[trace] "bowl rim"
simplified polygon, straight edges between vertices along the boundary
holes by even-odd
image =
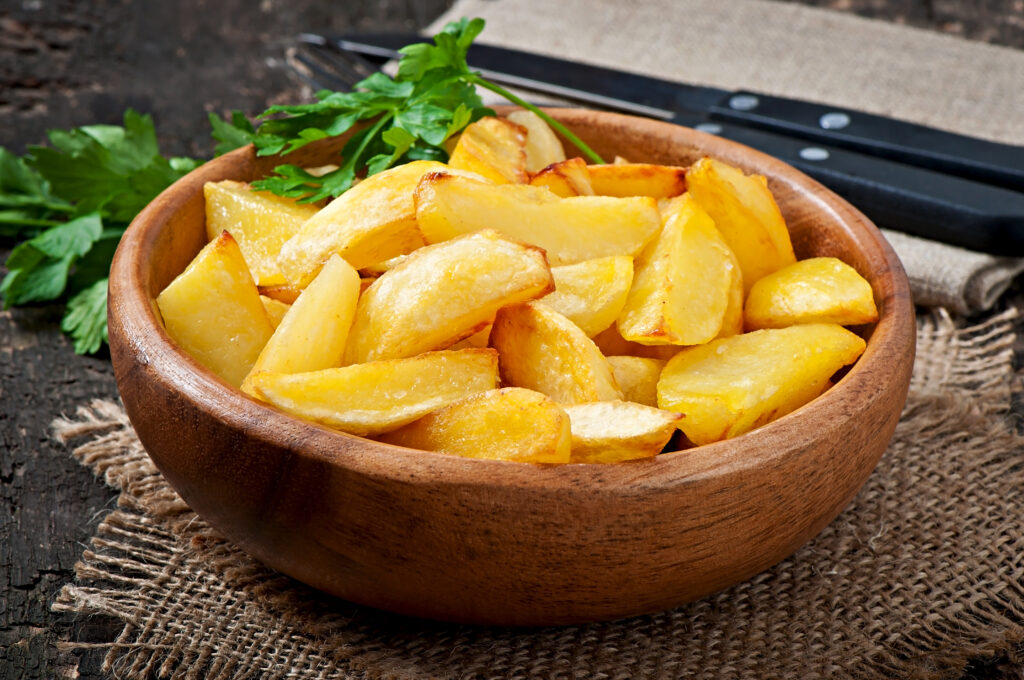
[[[881,312],[860,358],[834,386],[807,404],[752,431],[732,439],[625,463],[543,465],[461,457],[387,444],[349,434],[297,418],[242,393],[205,368],[172,341],[162,326],[154,300],[147,293],[149,279],[144,254],[153,252],[156,238],[187,199],[201,191],[204,183],[252,171],[258,163],[252,146],[244,147],[207,162],[167,188],[135,218],[121,239],[110,272],[109,313],[112,321],[116,314],[136,357],[147,364],[152,376],[200,410],[215,414],[226,426],[315,462],[337,465],[370,477],[429,483],[560,489],[567,484],[584,484],[592,492],[632,494],[651,486],[683,485],[702,478],[765,466],[794,448],[808,448],[850,416],[851,394],[870,401],[885,391],[878,382],[880,363],[914,340],[914,312],[907,278],[897,256],[876,226],[854,207],[812,179],[779,160],[748,147],[682,126],[620,114],[595,112],[612,125],[637,125],[708,151],[709,155],[743,166],[755,166],[770,182],[801,189],[814,208],[839,223],[869,260],[883,265],[872,276],[888,283],[889,290],[875,290]],[[547,109],[571,128],[573,118],[596,113],[580,109]]]

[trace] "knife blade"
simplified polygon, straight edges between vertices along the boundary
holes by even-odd
[[[1024,255],[1024,193],[956,176],[995,177],[1002,186],[1018,182],[1024,188],[1024,153],[1019,166],[1004,168],[1002,161],[1012,162],[1024,149],[992,143],[879,116],[868,116],[868,127],[875,131],[866,144],[849,144],[850,134],[840,135],[841,129],[822,127],[822,134],[800,131],[823,106],[768,97],[769,108],[778,112],[780,100],[789,106],[784,117],[764,125],[765,116],[739,98],[763,96],[706,87],[699,87],[502,48],[474,44],[467,57],[471,67],[497,82],[597,106],[665,120],[711,132],[758,149],[782,159],[836,191],[880,225],[975,250],[1007,255]],[[304,35],[303,40],[381,60],[398,57],[398,48],[424,38],[410,34],[365,33],[335,37]],[[926,131],[923,145],[911,159],[887,149],[887,139],[912,136],[900,125]],[[965,160],[958,163],[933,163],[932,170],[886,159],[896,157],[925,165],[926,149],[939,145],[933,155],[959,159],[955,152],[943,151],[945,143],[955,150],[974,144]],[[977,170],[989,147],[998,147],[1003,155],[983,173]],[[895,131],[876,133],[890,123]]]

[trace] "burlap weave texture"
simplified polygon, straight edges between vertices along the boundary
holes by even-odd
[[[78,583],[65,587],[54,607],[65,611],[108,614],[124,621],[125,629],[109,650],[106,662],[117,678],[245,678],[468,679],[857,677],[957,678],[970,659],[1009,654],[1024,641],[1024,445],[1007,418],[1013,385],[1012,344],[1018,317],[1013,311],[961,329],[941,310],[919,320],[917,359],[907,406],[890,448],[862,491],[840,517],[795,555],[749,581],[677,610],[615,622],[572,627],[519,630],[447,625],[402,618],[331,599],[261,566],[224,539],[186,506],[151,465],[119,406],[101,401],[54,425],[61,439],[87,438],[73,454],[120,490],[119,508],[106,517],[78,567]]]

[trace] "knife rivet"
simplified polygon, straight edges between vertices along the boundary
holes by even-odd
[[[810,161],[822,161],[829,158],[829,152],[825,149],[818,147],[805,147],[799,151],[799,155],[802,159]]]
[[[820,127],[827,130],[837,130],[847,127],[851,121],[850,117],[846,113],[840,112],[829,112],[821,116],[819,120]]]
[[[722,132],[722,126],[716,123],[703,123],[696,126],[695,129],[699,131],[711,134],[718,134]]]
[[[749,111],[754,109],[760,104],[757,96],[746,94],[733,95],[729,100],[729,106],[735,110],[744,111]]]

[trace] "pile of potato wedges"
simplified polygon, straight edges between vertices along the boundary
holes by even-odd
[[[368,177],[325,206],[298,203],[227,180],[205,186],[207,245],[156,300],[167,334],[187,352],[230,385],[283,411],[348,433],[413,448],[469,457],[537,463],[608,463],[639,459],[741,435],[805,404],[826,390],[837,372],[861,356],[865,340],[844,326],[867,324],[878,319],[871,286],[852,267],[832,257],[796,261],[786,224],[764,179],[707,157],[686,168],[623,161],[597,166],[565,155],[561,142],[538,116],[521,110],[506,118],[486,117],[472,124],[452,143],[449,162],[414,161]]]

